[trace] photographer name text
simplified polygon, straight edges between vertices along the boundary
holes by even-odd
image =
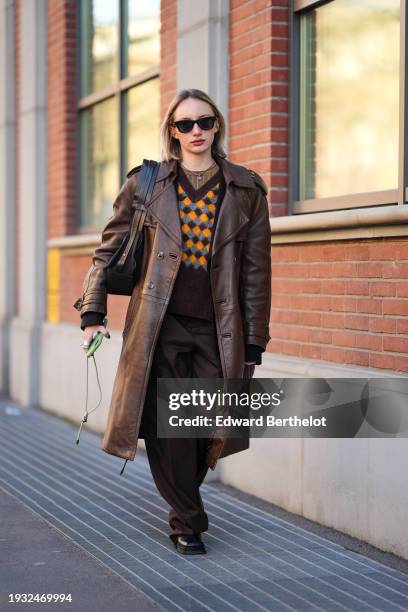
[[[272,427],[326,427],[327,423],[326,417],[303,417],[293,416],[282,418],[276,417],[272,415],[260,415],[256,417],[243,418],[219,415],[212,417],[199,415],[191,418],[183,417],[176,415],[169,416],[169,424],[173,427],[213,427],[214,425],[217,427],[261,427],[265,426]]]

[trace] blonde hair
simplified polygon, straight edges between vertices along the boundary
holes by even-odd
[[[160,137],[161,161],[169,161],[173,159],[181,160],[181,147],[179,141],[171,135],[170,126],[173,120],[175,111],[180,103],[189,97],[201,100],[209,104],[218,120],[219,128],[215,134],[211,149],[213,155],[217,155],[225,159],[226,155],[223,146],[226,130],[225,121],[220,110],[214,102],[204,91],[196,89],[185,89],[178,92],[169,105],[164,118],[161,124],[159,133]]]

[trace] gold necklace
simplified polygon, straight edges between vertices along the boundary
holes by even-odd
[[[216,166],[216,162],[214,160],[214,162],[210,167],[205,170],[195,171],[187,169],[182,163],[181,165],[184,171],[190,174],[195,176],[198,180],[202,180],[203,178],[203,174],[207,172]]]

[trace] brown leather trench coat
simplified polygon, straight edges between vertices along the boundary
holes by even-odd
[[[269,323],[271,300],[271,234],[265,183],[258,174],[224,158],[216,157],[225,177],[226,189],[212,243],[212,259],[210,274],[218,342],[224,378],[245,378],[247,372],[244,362],[245,344],[257,344],[265,348],[270,338]],[[177,172],[177,161],[161,162],[144,225],[145,239],[144,261],[140,278],[131,295],[124,324],[122,348],[114,383],[102,448],[106,452],[131,461],[135,457],[143,408],[155,346],[181,261],[182,241],[177,198],[174,182]],[[140,166],[130,172],[113,205],[113,213],[103,229],[101,243],[94,252],[93,262],[84,280],[82,297],[74,304],[81,314],[88,312],[107,313],[107,296],[104,284],[104,268],[128,231],[133,211],[133,200]],[[249,448],[249,438],[214,438],[207,454],[208,465],[214,469],[218,459]],[[252,376],[254,366],[249,366]]]

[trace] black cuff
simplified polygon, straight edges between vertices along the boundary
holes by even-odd
[[[88,312],[81,316],[81,330],[85,330],[85,327],[96,325],[103,325],[103,321],[105,317],[102,313],[94,312]]]
[[[257,345],[253,344],[247,344],[245,347],[245,361],[249,362],[254,361],[257,365],[261,365],[262,361],[262,354],[265,350],[263,348]]]

